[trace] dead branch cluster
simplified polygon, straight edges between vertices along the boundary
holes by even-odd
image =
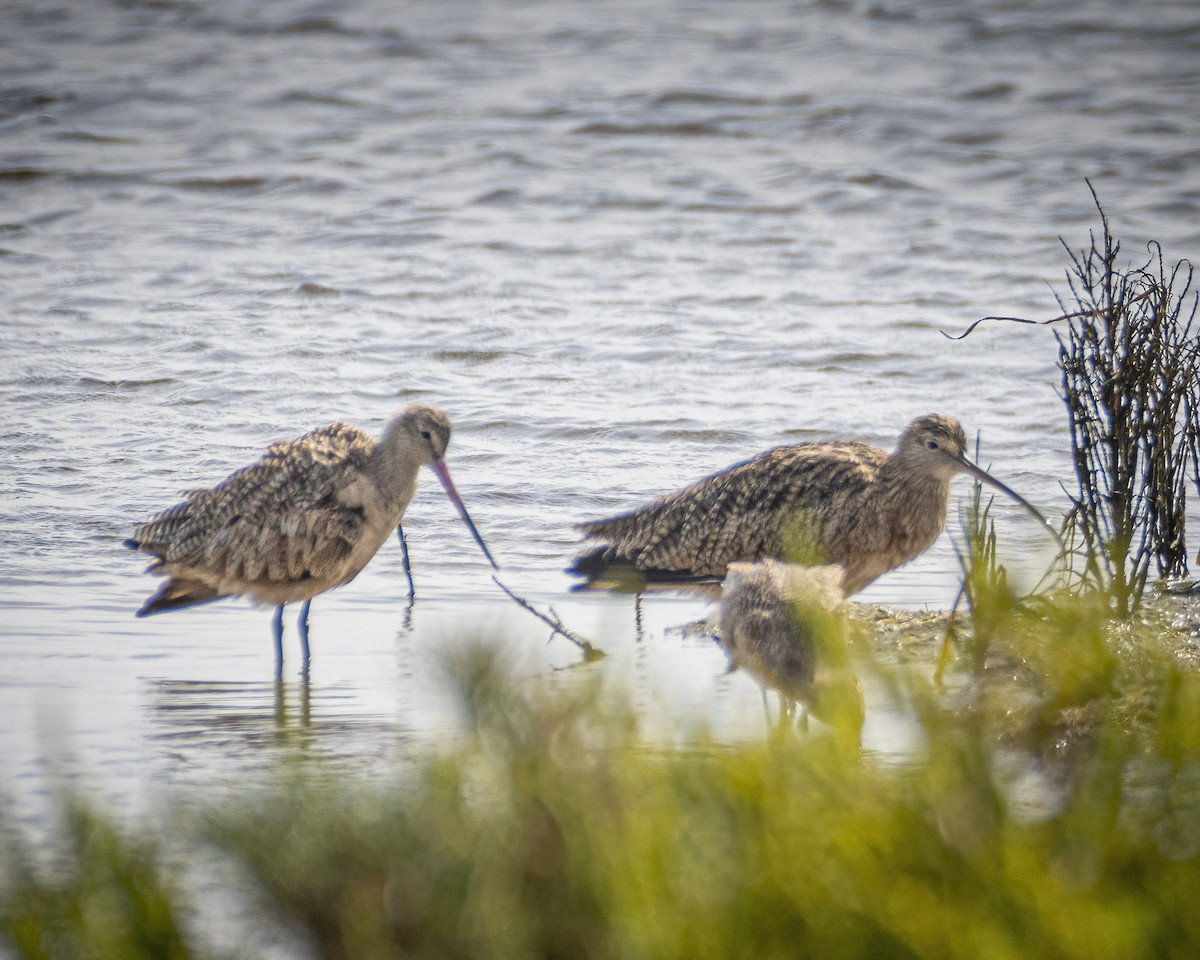
[[[1063,400],[1067,408],[1077,484],[1064,528],[1075,562],[1072,570],[1082,584],[1109,590],[1117,615],[1126,617],[1138,608],[1152,564],[1159,578],[1187,576],[1188,560],[1185,539],[1186,482],[1189,474],[1200,491],[1200,348],[1194,328],[1198,298],[1192,284],[1192,268],[1185,260],[1168,268],[1158,244],[1150,244],[1148,260],[1140,266],[1119,265],[1120,246],[1093,190],[1102,225],[1102,235],[1091,234],[1089,249],[1076,252],[1063,242],[1071,261],[1067,273],[1069,296],[1058,296],[1062,315],[1043,322],[1003,317],[1016,322],[1062,324],[1056,331]],[[981,321],[977,321],[960,336],[967,336]]]

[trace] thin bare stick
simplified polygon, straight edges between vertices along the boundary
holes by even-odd
[[[1068,320],[1100,316],[1104,311],[1103,307],[1069,312],[1046,320],[1036,320],[1018,317],[1004,316],[987,316],[977,319],[968,326],[964,332],[956,336],[950,334],[945,331],[939,331],[945,338],[953,340],[961,340],[968,336],[981,324],[986,321],[996,321],[1011,322],[1032,325],[1048,325]],[[1135,303],[1150,296],[1155,291],[1151,290],[1130,299],[1128,303]]]
[[[541,612],[528,602],[516,594],[494,574],[492,578],[499,588],[521,607],[531,613],[550,627],[553,635],[558,634],[577,646],[583,653],[586,660],[598,659],[606,655],[603,651],[593,646],[590,642],[576,634],[564,625],[552,608],[549,616]]]

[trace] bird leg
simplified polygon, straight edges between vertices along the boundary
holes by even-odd
[[[411,566],[408,549],[405,536],[402,525],[397,525],[397,533],[402,549],[403,566],[409,585],[409,595],[410,601],[415,599],[415,585],[413,579]]]
[[[284,605],[280,604],[276,608],[272,623],[273,634],[275,646],[276,660],[276,675],[277,679],[282,676],[283,654],[282,640],[283,630],[282,618],[283,616]]]
[[[307,678],[310,658],[309,635],[309,615],[311,604],[311,598],[304,601],[298,621],[298,628],[301,645],[302,661],[302,675]]]
[[[796,717],[796,725],[802,733],[807,733],[809,728],[809,711],[807,703],[792,701],[795,707]]]

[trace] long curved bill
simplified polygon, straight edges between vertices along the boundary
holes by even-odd
[[[494,559],[472,520],[452,481],[448,467],[442,459],[432,460],[431,466],[441,482],[447,495],[456,508],[459,514],[494,569],[499,570],[499,566]]]
[[[1006,485],[972,462],[964,455],[959,455],[957,461],[963,472],[995,488],[1021,505],[1033,515],[1054,538],[1061,545],[1061,539],[1058,532],[1032,504]]]

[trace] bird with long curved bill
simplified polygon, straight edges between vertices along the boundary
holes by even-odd
[[[843,569],[843,593],[856,594],[879,576],[917,557],[932,545],[944,527],[952,478],[962,473],[976,478],[1023,505],[1057,538],[1057,533],[1028,501],[967,458],[965,433],[956,419],[934,413],[915,420],[906,428],[892,454],[858,441],[815,441],[772,449],[624,514],[580,524],[586,538],[597,543],[577,558],[569,571],[587,579],[580,587],[639,590],[649,586],[720,580],[731,563],[770,558],[813,565],[836,564]]]
[[[492,567],[499,569],[455,488],[444,459],[451,432],[450,420],[436,407],[417,403],[404,409],[389,422],[378,440],[354,426],[337,421],[294,439],[274,443],[258,461],[238,471],[213,488],[192,491],[184,501],[140,524],[124,545],[155,557],[147,571],[169,578],[136,614],[144,617],[235,595],[277,607],[273,622],[277,668],[282,669],[282,618],[284,605],[303,600],[299,626],[304,666],[309,662],[308,615],[313,597],[351,581],[368,563],[395,528],[404,540],[400,522],[415,492],[419,467],[429,464]]]

